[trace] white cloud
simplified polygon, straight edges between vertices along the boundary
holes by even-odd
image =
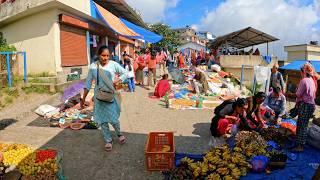
[[[179,0],[126,0],[127,3],[132,7],[138,11],[141,15],[144,21],[150,23],[154,23],[159,22],[164,20],[165,16],[165,10],[169,8],[174,8],[178,4]]]
[[[222,3],[215,9],[207,13],[197,26],[199,29],[212,31],[216,35],[221,35],[250,26],[251,26],[279,38],[280,42],[274,43],[274,47],[271,47],[271,52],[274,49],[276,55],[282,57],[286,56],[283,50],[283,45],[286,45],[302,43],[307,43],[311,40],[316,40],[320,41],[320,36],[319,29],[315,28],[316,24],[320,22],[320,13],[317,12],[320,10],[320,0],[314,0],[313,4],[302,6],[298,0],[241,0],[227,0]]]

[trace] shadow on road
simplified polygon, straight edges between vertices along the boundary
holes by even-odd
[[[0,120],[0,130],[3,130],[9,126],[17,122],[17,120],[15,119],[4,119]]]
[[[104,149],[104,141],[100,130],[85,130],[87,129],[78,130],[64,129],[40,148],[53,148],[63,152],[62,165],[64,175],[69,179],[77,179],[75,180],[90,179],[100,180],[107,179],[163,179],[161,172],[150,172],[145,169],[145,146],[147,139],[147,134],[124,132],[124,134],[127,138],[127,143],[124,145],[120,145],[114,135],[114,141],[113,150],[107,153]],[[201,154],[208,149],[207,144],[202,138],[206,132],[200,133],[200,131],[207,129],[205,123],[200,123],[195,125],[195,132],[199,132],[197,134],[201,134],[200,137],[179,136],[175,136],[176,152],[183,153],[196,153]],[[45,120],[40,117],[29,124],[29,126],[38,126],[43,127]]]

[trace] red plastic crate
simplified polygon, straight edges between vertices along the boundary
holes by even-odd
[[[174,168],[175,147],[174,142],[174,133],[172,132],[152,132],[150,133],[149,133],[145,151],[146,161],[146,166],[147,170],[152,171],[162,171],[169,170],[173,168]],[[167,152],[163,152],[164,145],[169,146],[170,150]]]

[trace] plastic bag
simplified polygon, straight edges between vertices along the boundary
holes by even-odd
[[[252,169],[255,172],[261,172],[265,171],[265,170],[267,166],[269,161],[268,157],[264,156],[257,156],[253,157],[251,161]]]
[[[54,111],[58,109],[59,108],[54,107],[50,105],[42,105],[38,107],[35,111],[35,113],[37,113],[39,115],[44,116],[48,113],[52,111]]]
[[[314,124],[312,124],[312,125],[309,129],[308,134],[311,138],[315,140],[320,141],[320,127]]]

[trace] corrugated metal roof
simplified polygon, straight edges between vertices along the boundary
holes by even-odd
[[[251,27],[247,27],[249,28],[242,29],[216,38],[215,40],[210,43],[210,47],[215,48],[215,49],[222,45],[226,43],[232,47],[236,47],[236,48],[240,49],[248,47],[265,43],[279,40],[279,39]]]

